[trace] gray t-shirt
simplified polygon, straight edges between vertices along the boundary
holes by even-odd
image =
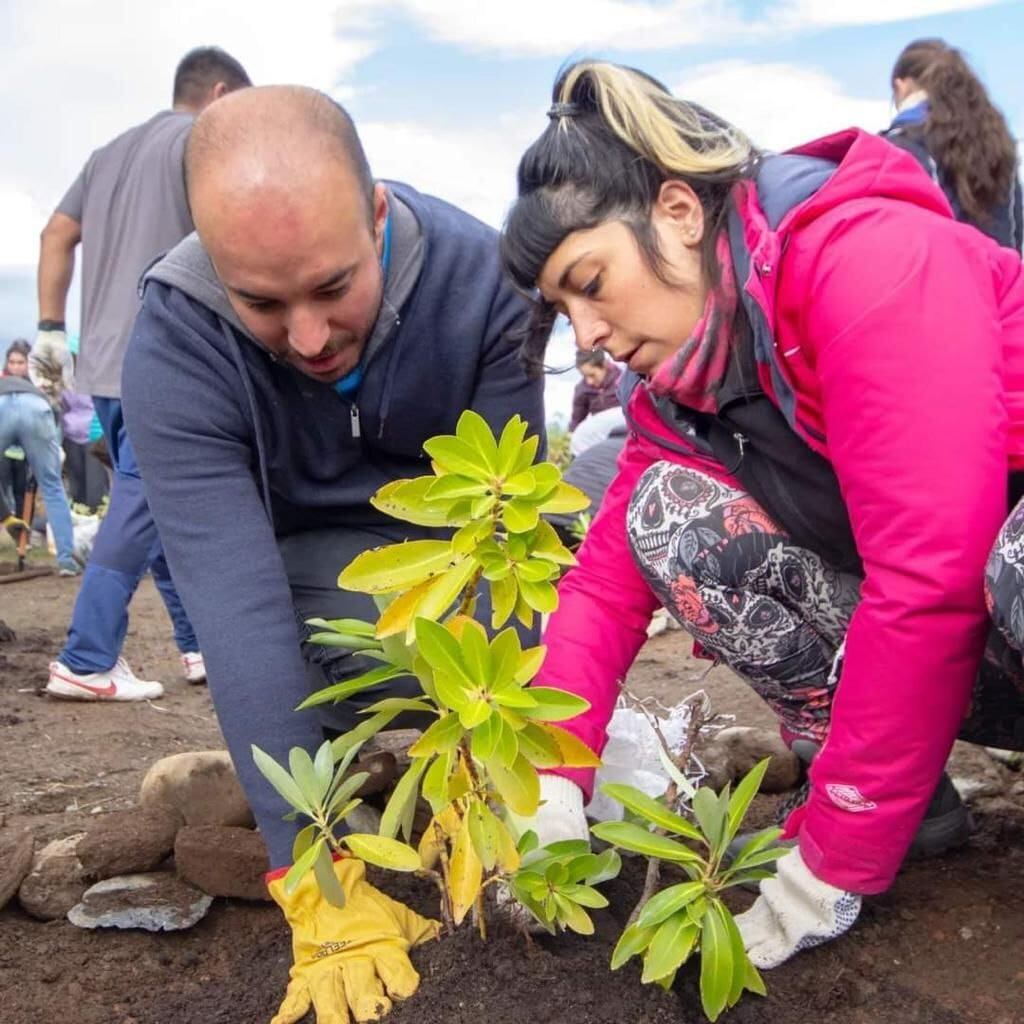
[[[143,272],[156,257],[169,250],[193,230],[184,188],[183,153],[194,116],[165,110],[95,151],[56,210],[82,224],[83,273],[80,347],[76,371],[76,388],[91,396],[119,398],[123,357],[140,304],[137,285]]]

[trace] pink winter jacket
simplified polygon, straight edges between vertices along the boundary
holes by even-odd
[[[796,399],[791,421],[810,446],[830,460],[841,486],[865,572],[861,602],[852,618],[828,739],[813,765],[811,798],[786,823],[811,871],[834,886],[865,894],[888,888],[920,822],[969,702],[989,623],[983,596],[984,562],[1007,512],[1007,467],[1024,467],[1024,276],[1019,256],[953,219],[945,198],[910,156],[875,136],[848,130],[793,151],[838,163],[838,169],[816,193],[787,213],[772,231],[751,186],[741,206],[752,272],[740,285],[759,303],[773,329],[775,368]],[[625,529],[626,508],[642,471],[659,459],[694,466],[728,481],[724,468],[698,454],[680,454],[681,437],[667,431],[641,384],[627,408],[634,424],[614,479],[573,569],[560,584],[560,606],[548,625],[542,683],[575,692],[592,703],[589,712],[564,725],[600,753],[620,684],[645,639],[649,619],[658,602],[634,565]],[[590,793],[593,772],[562,770]],[[762,386],[779,403],[769,372],[762,366]]]

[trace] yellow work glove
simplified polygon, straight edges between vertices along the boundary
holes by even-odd
[[[22,532],[29,528],[27,524],[21,519],[10,513],[0,521],[0,525],[6,530],[12,539],[16,542],[20,540]]]
[[[285,894],[283,877],[268,882],[270,894],[284,912],[293,934],[293,965],[285,998],[271,1024],[297,1024],[313,1006],[318,1024],[348,1024],[351,1015],[357,1021],[377,1020],[391,1009],[393,999],[406,999],[415,993],[420,980],[408,957],[408,950],[438,935],[440,923],[422,917],[379,891],[365,880],[365,864],[354,857],[335,861],[333,868],[346,896],[344,908],[335,907],[323,898],[312,871],[305,876],[291,895]]]

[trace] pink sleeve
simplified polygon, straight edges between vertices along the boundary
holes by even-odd
[[[813,239],[813,255],[795,255],[782,286],[811,297],[802,326],[819,381],[829,456],[838,476],[865,569],[861,600],[850,625],[829,737],[812,770],[812,797],[787,825],[799,833],[803,858],[819,878],[848,890],[873,894],[889,887],[926,808],[966,710],[989,625],[983,595],[983,572],[989,549],[1006,514],[1007,425],[1001,376],[1002,337],[987,246],[973,245],[946,221],[879,201],[837,220]]]
[[[635,567],[626,532],[626,512],[639,477],[653,461],[642,443],[630,438],[620,456],[618,469],[578,556],[578,564],[560,581],[558,608],[551,618],[543,639],[548,652],[537,682],[574,693],[590,701],[591,709],[576,718],[560,724],[599,754],[607,740],[606,731],[623,679],[646,638],[646,630],[658,601]],[[577,782],[589,797],[593,784],[593,769],[563,769],[555,772]]]

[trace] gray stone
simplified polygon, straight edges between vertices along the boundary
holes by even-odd
[[[4,907],[15,894],[32,867],[34,847],[34,838],[31,832],[17,832],[12,829],[0,833],[0,910]]]
[[[77,927],[89,929],[107,927],[153,931],[175,931],[190,928],[205,916],[212,902],[212,898],[167,872],[126,875],[98,882],[85,892],[81,901],[67,913],[68,920]]]
[[[991,758],[984,748],[957,741],[947,762],[946,770],[962,799],[969,804],[976,803],[979,799],[1003,795],[1008,792],[1015,776]]]
[[[203,751],[177,754],[160,759],[147,772],[140,789],[140,802],[146,807],[168,806],[177,810],[187,825],[218,825],[248,827],[255,826],[252,813],[238,780],[229,755],[226,751]]]
[[[698,756],[708,772],[706,784],[719,791],[726,783],[735,783],[751,770],[765,756],[771,759],[761,785],[761,792],[768,793],[786,792],[796,787],[801,777],[801,764],[799,758],[790,750],[776,731],[762,728],[737,726],[724,729],[711,738],[703,748],[698,751]]]
[[[88,877],[95,879],[104,879],[121,875],[152,871],[173,851],[176,833],[183,822],[180,813],[174,808],[157,806],[103,814],[89,830],[77,846],[77,854]]]
[[[185,880],[209,895],[264,901],[271,899],[263,877],[269,869],[268,857],[261,835],[251,830],[235,827],[213,826],[186,826],[178,832],[175,844],[175,862],[178,873]]]
[[[83,834],[79,833],[62,839],[54,840],[37,852],[31,870],[22,883],[18,891],[19,902],[28,914],[42,920],[52,920],[64,917],[70,908],[80,900],[87,886],[83,868],[77,856],[76,849]]]
[[[382,817],[381,812],[369,805],[362,803],[353,810],[346,818],[344,823],[349,832],[372,834],[376,835],[379,831]]]

